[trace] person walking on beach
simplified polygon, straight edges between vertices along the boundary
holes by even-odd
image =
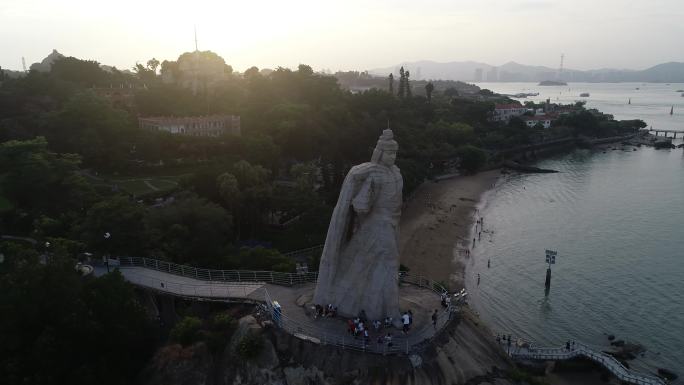
[[[487,267],[490,268],[490,259],[488,259],[488,262]]]
[[[478,240],[481,240],[481,230],[478,234]]]
[[[478,272],[477,277],[477,285],[481,284],[480,283],[480,275]]]

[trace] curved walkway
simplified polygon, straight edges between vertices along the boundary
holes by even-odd
[[[333,345],[345,348],[383,354],[411,354],[426,347],[436,334],[452,320],[457,307],[441,308],[440,297],[445,291],[439,284],[425,278],[406,275],[400,277],[400,295],[403,309],[414,309],[414,328],[406,335],[393,327],[372,330],[371,339],[356,338],[348,334],[346,323],[342,318],[328,318],[316,319],[314,309],[308,309],[305,304],[310,302],[318,273],[295,274],[265,271],[246,271],[201,269],[153,259],[123,257],[118,260],[109,260],[110,270],[117,267],[126,280],[138,286],[158,292],[194,300],[259,303],[275,325],[301,339],[324,345]],[[436,325],[432,325],[430,317],[434,309],[439,309]],[[94,274],[99,275],[107,273],[106,267],[97,267]],[[377,338],[382,336],[392,332],[392,342]],[[454,303],[465,296],[463,291],[454,297]]]
[[[628,369],[615,358],[602,352],[598,352],[583,344],[577,343],[569,349],[564,347],[554,348],[544,348],[508,346],[502,342],[502,346],[512,358],[543,360],[566,360],[578,357],[586,358],[604,367],[608,370],[617,378],[622,381],[633,384],[646,385],[664,385],[667,383],[663,379],[653,376],[636,372]]]

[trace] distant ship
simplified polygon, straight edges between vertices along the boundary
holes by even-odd
[[[671,108],[670,115],[673,115],[673,105]]]
[[[629,104],[631,105],[631,98],[629,98],[628,103]]]
[[[578,96],[583,97],[588,97],[591,95],[588,93],[580,93],[580,95]]]
[[[567,83],[562,81],[544,80],[539,83],[539,86],[566,86],[567,84]]]

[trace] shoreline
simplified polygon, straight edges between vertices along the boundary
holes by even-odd
[[[423,275],[433,280],[446,283],[451,291],[465,287],[466,266],[470,257],[466,251],[471,249],[476,216],[486,194],[495,184],[500,176],[500,169],[495,169],[468,176],[459,176],[437,182],[426,182],[421,185],[403,210],[399,238],[401,264],[409,268],[410,274]]]

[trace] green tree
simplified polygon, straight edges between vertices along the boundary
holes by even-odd
[[[162,257],[178,263],[185,263],[198,266],[213,267],[220,267],[221,258],[224,254],[227,246],[227,242],[232,236],[232,218],[223,207],[192,195],[178,195],[174,202],[149,212],[145,219],[146,226],[149,233],[150,255]]]
[[[177,342],[184,346],[190,345],[199,340],[200,336],[200,330],[202,326],[202,321],[196,317],[186,316],[174,326],[170,333],[170,336],[172,340]]]
[[[479,148],[471,145],[466,145],[458,148],[458,153],[460,157],[461,161],[460,165],[462,169],[469,173],[474,173],[486,164],[487,160],[487,156],[486,152]]]
[[[148,60],[146,64],[147,64],[147,68],[153,72],[156,75],[157,68],[159,67],[160,63],[156,58],[151,58],[153,59]]]
[[[399,98],[403,99],[405,97],[406,93],[406,77],[405,72],[403,66],[399,69],[400,76],[398,90],[398,94]]]
[[[96,251],[116,255],[126,255],[143,256],[149,238],[147,229],[145,225],[145,220],[147,213],[144,206],[123,196],[114,196],[93,205],[87,212],[83,221],[79,227],[80,238]],[[109,232],[109,236],[105,238],[104,234]]]
[[[405,89],[407,99],[412,97],[412,92],[410,82],[410,73],[407,69],[405,72],[404,80],[405,84]]]
[[[258,357],[263,349],[263,342],[260,336],[254,334],[248,333],[241,339],[237,346],[237,352],[240,357],[246,360],[250,360]]]
[[[434,86],[432,82],[428,82],[425,87],[428,103],[431,103],[432,95],[434,88]]]

